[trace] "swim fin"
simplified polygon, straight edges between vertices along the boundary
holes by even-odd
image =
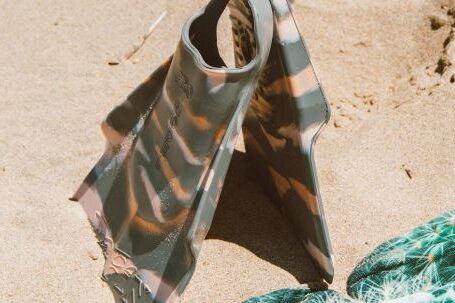
[[[257,173],[261,177],[264,187],[287,218],[324,279],[328,282],[332,282],[334,274],[333,255],[319,189],[314,158],[314,147],[317,137],[330,117],[330,110],[307,50],[293,17],[291,5],[285,0],[270,0],[274,17],[274,35],[270,53],[266,66],[260,77],[259,84],[244,122],[243,129],[247,154]],[[250,53],[250,46],[239,39],[235,45],[236,63],[241,65],[246,54]],[[234,40],[237,22],[234,17],[233,22]],[[238,11],[242,11],[241,5]]]
[[[243,23],[242,36],[248,38],[252,46],[252,56],[236,68],[227,68],[220,56],[216,45],[216,25],[229,0],[211,0],[208,5],[190,18],[184,26],[175,54],[160,67],[121,104],[112,111],[101,126],[108,142],[106,152],[87,177],[74,197],[83,207],[104,251],[106,261],[102,278],[109,284],[117,302],[172,302],[179,297],[193,273],[197,254],[210,226],[222,186],[243,120],[269,53],[273,32],[273,18],[270,2],[261,0],[248,0],[249,19]]]

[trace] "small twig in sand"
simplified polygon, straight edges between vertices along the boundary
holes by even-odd
[[[130,50],[127,51],[123,57],[124,60],[129,60],[145,43],[145,42],[152,33],[153,31],[163,19],[166,15],[168,11],[164,11],[152,25],[151,25],[146,33],[140,37],[140,41],[136,44],[133,45]]]
[[[410,179],[412,179],[412,174],[410,169],[405,169],[405,171],[407,175],[409,178]]]
[[[407,165],[402,164],[401,168],[404,170],[409,179],[412,179],[413,177],[413,173],[410,169],[405,166]]]
[[[167,14],[167,13],[166,9],[151,25],[146,33],[141,36],[140,37],[138,43],[132,45],[128,51],[121,57],[118,59],[111,60],[107,63],[110,65],[117,65],[121,62],[119,61],[124,61],[128,60],[143,46],[154,30],[159,24]]]
[[[396,104],[393,108],[394,109],[396,109],[402,106],[403,105],[404,105],[413,101],[414,100],[407,100],[409,101],[405,101],[401,103]]]

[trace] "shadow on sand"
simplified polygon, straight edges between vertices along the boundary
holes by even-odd
[[[268,196],[266,196],[249,165],[246,154],[236,151],[233,156],[229,171],[207,239],[219,239],[237,244],[247,249],[260,258],[273,264],[289,272],[302,284],[319,284],[323,281],[305,250],[292,231],[289,225]]]

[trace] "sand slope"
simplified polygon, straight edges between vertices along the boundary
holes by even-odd
[[[172,52],[184,20],[206,1],[133,1],[129,0],[64,2],[47,0],[36,2],[0,1],[0,151],[0,228],[2,243],[0,247],[0,302],[112,302],[109,291],[98,278],[104,261],[81,208],[67,199],[101,154],[104,144],[98,125],[113,105],[118,103],[163,60]],[[406,1],[296,0],[295,13],[332,106],[333,118],[318,142],[317,159],[323,196],[336,258],[337,274],[332,288],[343,291],[347,276],[356,262],[382,241],[407,230],[455,206],[455,83],[450,83],[455,68],[449,66],[455,47],[450,38],[453,18],[446,13],[454,4],[447,1]],[[235,156],[209,237],[204,244],[195,275],[183,298],[182,302],[234,302],[281,287],[292,287],[319,280],[304,251],[296,242],[289,228],[249,173],[244,153],[238,152]],[[109,66],[108,62],[129,48],[166,7],[170,12],[135,58],[138,62]]]

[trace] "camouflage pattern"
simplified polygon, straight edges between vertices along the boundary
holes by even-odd
[[[212,0],[204,9],[194,15],[184,26],[181,39],[174,55],[165,62],[120,105],[111,112],[101,126],[107,141],[106,151],[73,198],[81,203],[98,238],[106,259],[102,277],[109,284],[117,302],[167,302],[177,300],[194,271],[195,261],[210,226],[237,138],[243,123],[247,150],[255,161],[267,187],[293,225],[303,243],[317,263],[327,281],[331,281],[333,276],[331,251],[319,196],[312,152],[313,146],[321,127],[329,118],[328,107],[287,3],[283,0],[266,1],[260,0]],[[230,7],[237,68],[227,69],[216,48],[216,24],[226,6]]]
[[[181,39],[173,56],[161,66],[120,105],[113,110],[101,126],[107,140],[107,150],[73,197],[82,205],[98,238],[106,259],[102,277],[109,284],[117,302],[171,302],[177,300],[193,273],[196,258],[210,226],[222,186],[243,120],[269,53],[273,32],[272,10],[267,0],[248,0],[249,16],[248,25],[243,30],[252,41],[255,53],[238,68],[228,69],[219,55],[216,45],[216,24],[229,0],[212,0],[204,9],[192,16],[184,26]]]
[[[330,118],[329,107],[292,14],[290,6],[286,0],[271,0],[274,16],[274,36],[268,62],[262,74],[250,108],[245,119],[243,127],[246,149],[254,165],[258,175],[262,177],[264,186],[278,206],[289,220],[304,246],[312,257],[325,280],[331,282],[334,274],[333,257],[319,191],[313,152],[315,142],[322,128]],[[244,43],[238,43],[236,47],[237,64],[241,64],[243,57],[247,56],[250,48]]]

